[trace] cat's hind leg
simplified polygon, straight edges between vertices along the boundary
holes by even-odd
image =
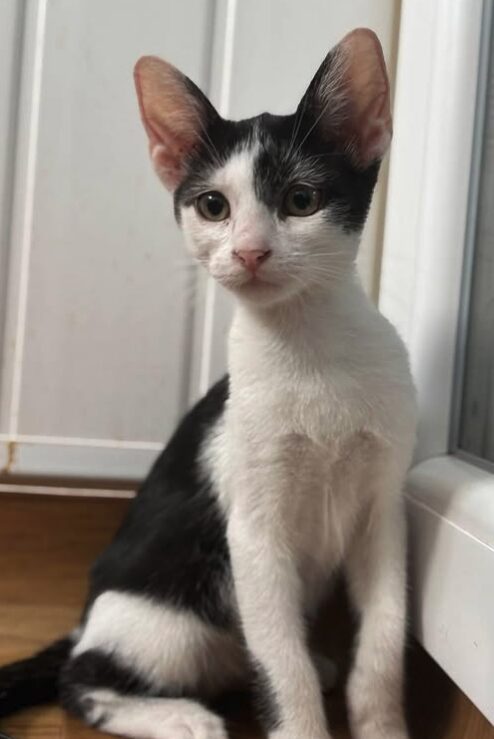
[[[199,702],[212,698],[226,689],[236,687],[246,675],[246,661],[240,641],[228,630],[213,626],[192,612],[175,608],[134,594],[106,591],[95,601],[81,630],[78,641],[62,671],[60,679],[60,698],[63,706],[89,724],[106,732],[139,739],[226,739],[227,735],[222,720]]]
[[[138,677],[131,669],[118,662],[114,656],[95,649],[90,649],[70,659],[62,671],[60,682],[60,697],[62,705],[89,725],[102,731],[136,739],[228,739],[222,719],[193,699],[167,696],[165,685],[160,695],[146,681]]]

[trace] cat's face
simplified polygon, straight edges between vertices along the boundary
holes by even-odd
[[[376,180],[380,161],[391,139],[388,84],[379,43],[373,33],[362,30],[351,33],[326,57],[293,116],[262,115],[246,121],[235,122],[223,120],[194,84],[169,64],[154,58],[142,58],[136,68],[136,81],[143,119],[150,141],[151,156],[161,180],[174,192],[175,212],[191,252],[218,282],[236,293],[238,297],[261,304],[269,304],[319,289],[326,290],[351,271]]]
[[[297,116],[277,117],[263,115],[246,122],[236,123],[217,121],[209,130],[207,139],[193,156],[189,165],[190,172],[175,192],[175,204],[177,216],[182,225],[188,246],[195,258],[203,264],[215,279],[241,297],[260,302],[278,301],[307,290],[326,287],[328,282],[340,279],[352,267],[356,254],[357,238],[365,219],[377,173],[376,165],[357,173],[345,157],[329,148],[315,131],[307,136],[309,123],[305,120],[296,136]]]

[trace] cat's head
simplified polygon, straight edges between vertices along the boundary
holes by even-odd
[[[392,130],[388,81],[380,43],[373,32],[361,28],[347,35],[326,57],[293,115],[282,116],[263,115],[237,122],[222,119],[198,87],[171,65],[155,57],[144,57],[136,64],[135,77],[142,118],[148,135],[152,162],[162,182],[174,195],[176,218],[183,228],[190,251],[217,281],[243,298],[262,304],[278,302],[307,291],[327,288],[353,270],[360,234],[364,224],[382,157],[390,144]]]

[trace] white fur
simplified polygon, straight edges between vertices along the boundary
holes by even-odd
[[[136,739],[219,739],[228,739],[222,720],[214,714],[193,701],[182,699],[143,698],[123,697],[112,691],[104,690],[86,691],[85,698],[91,702],[92,706],[88,713],[88,721],[93,724],[98,723],[98,727],[107,732]]]
[[[177,611],[137,595],[112,591],[107,591],[98,597],[93,605],[81,638],[73,650],[73,656],[77,656],[90,649],[98,649],[105,653],[118,655],[119,662],[125,665],[156,689],[166,686],[179,692],[184,689],[214,694],[244,679],[246,671],[245,657],[238,641],[231,635],[210,627],[192,613],[183,610]]]

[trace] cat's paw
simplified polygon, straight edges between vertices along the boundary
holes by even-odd
[[[152,736],[158,739],[229,739],[223,721],[220,717],[198,704],[189,704],[184,702],[184,709],[180,709],[180,703],[176,712],[171,712],[163,717]]]
[[[408,732],[399,730],[395,732],[396,731],[392,731],[384,730],[383,731],[361,732],[354,732],[353,736],[357,739],[410,739]]]
[[[222,719],[198,703],[184,699],[136,698],[120,695],[108,690],[94,690],[83,696],[85,716],[86,721],[100,730],[112,734],[131,737],[132,736],[146,737],[150,739],[229,739]]]
[[[280,727],[268,735],[268,739],[303,739],[328,739],[332,739],[332,736],[327,731],[323,730],[308,731],[304,728],[292,727]]]
[[[389,724],[381,723],[378,725],[367,726],[357,725],[352,721],[352,735],[357,739],[410,739],[409,733],[407,731],[403,726],[390,726]]]
[[[202,715],[198,714],[195,716],[187,715],[187,717],[177,717],[176,721],[171,720],[166,722],[166,725],[162,725],[159,734],[160,739],[228,739],[228,735],[225,729],[222,719],[208,712],[204,711]]]

